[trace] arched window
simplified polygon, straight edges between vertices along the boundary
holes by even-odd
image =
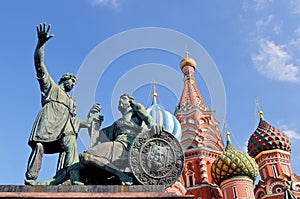
[[[187,169],[189,170],[185,173],[186,179],[186,185],[187,187],[191,187],[194,186],[194,171],[190,169]],[[188,164],[188,168],[190,165],[191,164]]]

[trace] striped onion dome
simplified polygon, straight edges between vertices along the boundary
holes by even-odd
[[[248,154],[252,157],[256,157],[260,152],[265,151],[271,150],[278,149],[289,152],[291,152],[291,143],[288,137],[285,133],[274,127],[264,120],[262,111],[259,111],[260,120],[259,124],[257,128],[251,136],[248,142]]]
[[[246,176],[255,181],[256,178],[258,174],[258,166],[254,159],[247,154],[237,150],[232,144],[229,137],[230,133],[228,132],[226,133],[227,141],[227,145],[222,155],[217,158],[213,163],[211,169],[211,173],[212,177],[216,184],[220,185],[224,180],[229,179],[236,176]]]
[[[163,126],[164,130],[174,135],[177,139],[179,141],[181,140],[182,134],[181,126],[179,122],[175,116],[169,112],[164,109],[161,105],[157,104],[156,99],[157,94],[155,92],[151,95],[153,96],[153,100],[151,105],[147,110],[147,111],[152,117],[157,124]]]

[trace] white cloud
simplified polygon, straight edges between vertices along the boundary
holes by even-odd
[[[289,3],[290,1],[291,10],[292,14],[300,14],[300,1],[298,0],[290,0]]]
[[[264,34],[269,33],[270,35],[271,31],[270,30],[272,29],[274,33],[278,35],[280,32],[281,34],[281,29],[283,22],[284,21],[277,22],[274,16],[274,15],[271,14],[269,15],[263,19],[261,19],[257,20],[255,24],[256,26],[256,34]]]
[[[296,29],[295,28],[294,33],[297,35],[295,36],[300,36],[300,27]]]
[[[252,60],[257,69],[259,73],[271,79],[288,82],[299,82],[299,68],[292,63],[293,59],[291,55],[286,51],[284,46],[276,45],[274,41],[270,41],[266,39],[261,39],[259,42],[259,52],[253,55],[252,56]]]
[[[259,11],[265,8],[266,5],[271,5],[269,4],[273,3],[273,0],[254,0],[253,4],[254,2],[254,7],[256,11]]]
[[[242,6],[242,7],[244,10],[245,11],[253,10],[257,12],[260,11],[261,11],[267,6],[268,6],[274,2],[274,0],[254,0],[252,1],[244,0]]]
[[[295,130],[290,129],[287,125],[281,123],[281,121],[277,122],[277,124],[278,125],[280,130],[284,132],[285,132],[285,133],[289,138],[290,139],[295,139],[300,140],[300,133],[296,133],[298,132]]]
[[[273,27],[273,31],[277,34],[279,34],[281,31],[281,25],[278,24]]]
[[[273,15],[269,15],[266,19],[263,20],[263,19],[258,20],[256,23],[256,27],[259,29],[263,28],[269,24],[273,18]]]
[[[293,130],[286,130],[284,131],[290,139],[298,139],[299,141],[300,137],[300,134]]]
[[[119,8],[120,5],[119,0],[89,0],[89,2],[93,5],[110,5],[114,7],[115,8]]]
[[[289,42],[287,46],[290,48],[288,49],[291,49],[295,51],[296,51],[300,50],[300,38],[296,38],[290,41]]]

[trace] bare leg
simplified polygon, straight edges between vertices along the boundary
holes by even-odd
[[[67,168],[67,172],[70,176],[71,184],[74,185],[82,185],[84,184],[80,182],[80,167],[79,158],[76,141],[76,137],[72,135],[71,136],[67,136],[63,138],[64,149],[66,153],[65,157],[64,168]]]
[[[33,149],[31,153],[28,161],[27,170],[25,176],[26,176],[26,180],[36,180],[38,177],[39,172],[41,168],[43,153],[44,155],[44,148],[42,144],[40,143],[36,143],[36,145],[34,149]]]
[[[64,182],[69,179],[71,180],[71,184],[74,185],[82,185],[84,184],[80,182],[80,168],[79,157],[77,149],[76,138],[75,136],[71,135],[72,136],[67,136],[62,138],[65,154],[65,158],[63,162],[64,162],[63,167],[63,168],[56,172],[56,175],[50,179],[42,182],[37,182],[33,180],[25,180],[25,184],[32,185],[58,185]]]

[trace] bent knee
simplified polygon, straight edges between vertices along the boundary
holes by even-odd
[[[89,157],[90,155],[88,153],[84,152],[80,154],[79,153],[80,162],[84,163],[88,161],[89,161],[90,158]]]
[[[44,151],[44,147],[42,143],[36,143],[35,147],[36,147],[37,150],[43,152]]]

